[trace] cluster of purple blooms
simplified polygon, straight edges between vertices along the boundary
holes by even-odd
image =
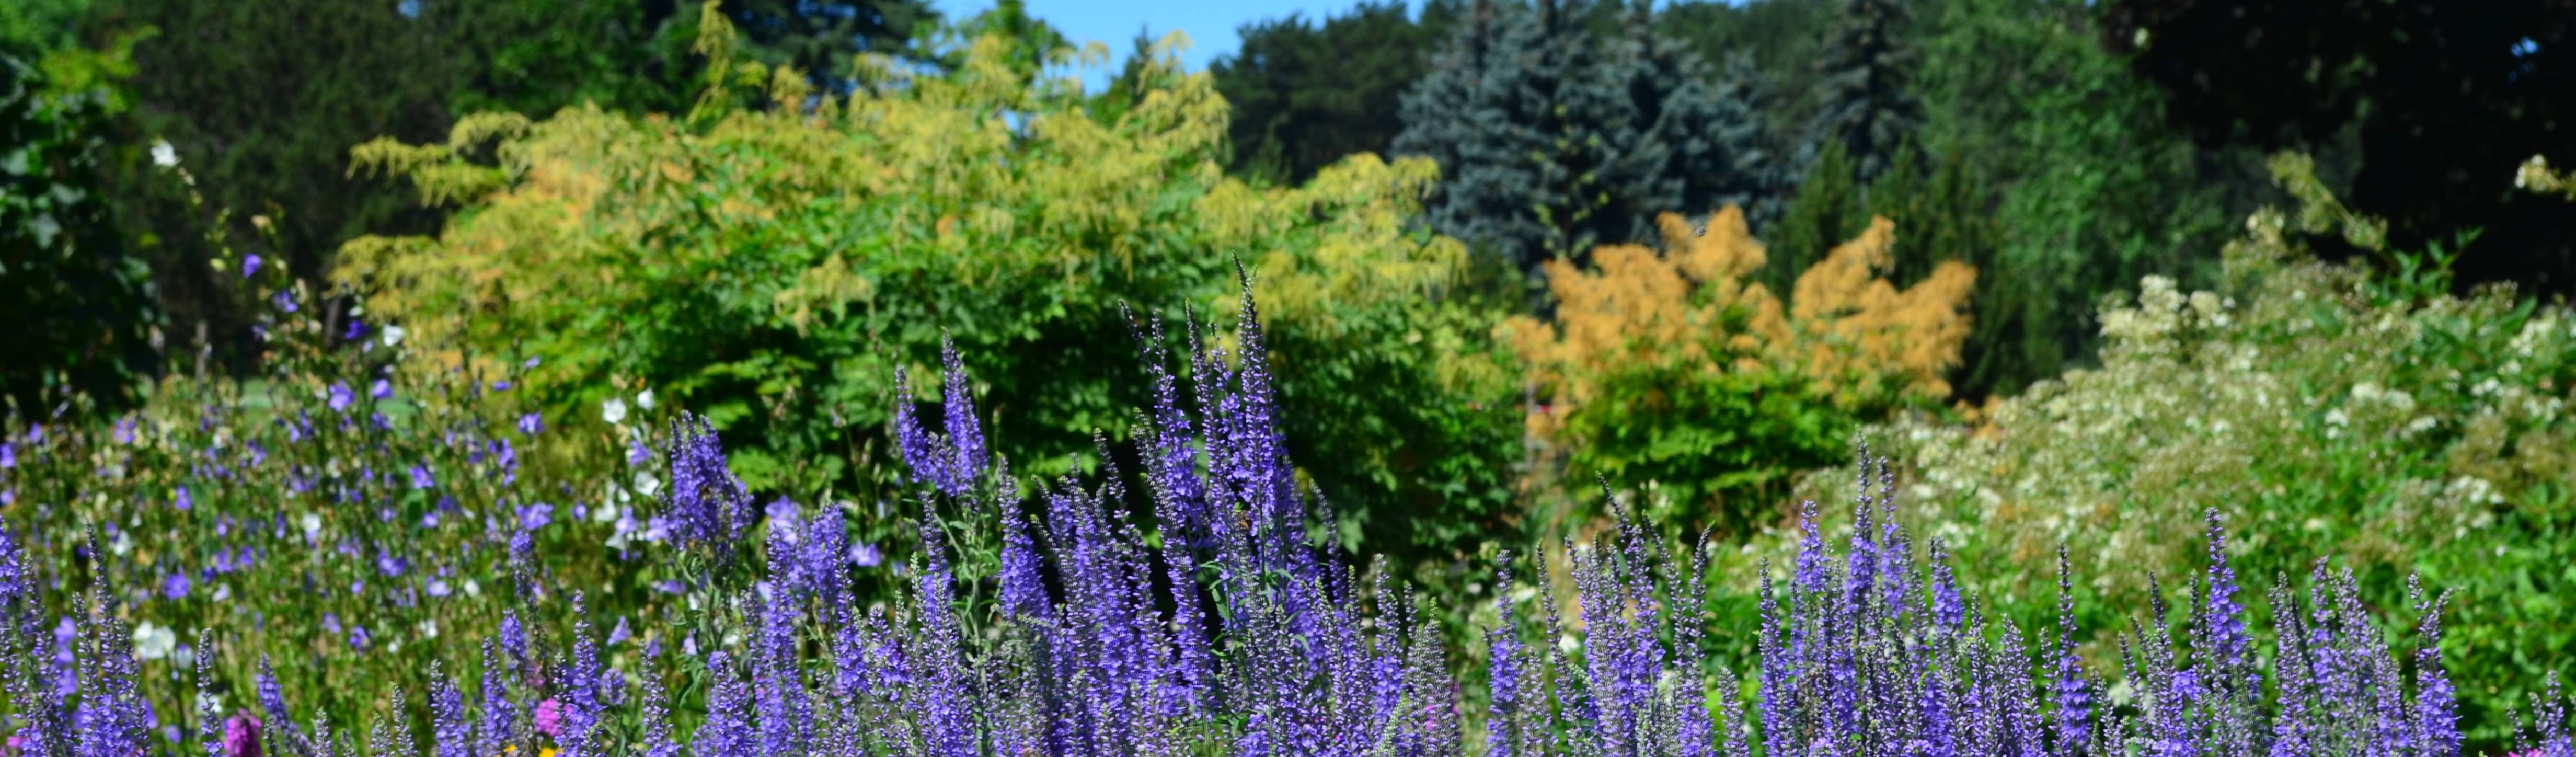
[[[2440,599],[2422,596],[2412,657],[2398,657],[2357,598],[2353,578],[2318,567],[2305,597],[2276,578],[2273,655],[2257,654],[2216,515],[2209,522],[2211,564],[2177,633],[2161,595],[2117,640],[2118,686],[2082,663],[2062,558],[2055,638],[2042,639],[1962,595],[1939,540],[1918,547],[1895,518],[1892,476],[1865,453],[1849,539],[1830,544],[1809,505],[1793,564],[1759,584],[1759,658],[1751,687],[1702,651],[1710,617],[1706,543],[1681,556],[1650,532],[1624,520],[1595,540],[1558,544],[1571,586],[1495,591],[1501,622],[1487,633],[1482,723],[1473,723],[1449,650],[1422,599],[1307,537],[1308,523],[1331,515],[1294,478],[1248,293],[1238,356],[1199,346],[1189,356],[1190,397],[1170,370],[1159,326],[1138,335],[1154,387],[1138,433],[1143,470],[1041,484],[1028,498],[986,452],[953,348],[947,353],[945,433],[930,433],[905,405],[895,426],[924,508],[908,601],[866,607],[848,585],[849,548],[835,509],[809,518],[788,502],[757,510],[703,424],[674,433],[664,517],[676,542],[714,555],[735,555],[758,517],[768,516],[763,581],[714,602],[715,626],[686,631],[674,655],[656,638],[634,672],[606,665],[590,625],[578,621],[555,654],[512,615],[481,645],[480,684],[439,672],[426,698],[436,757],[562,756],[779,757],[811,755],[1169,757],[1458,756],[1480,746],[1488,757],[1774,757],[2458,755],[2461,740],[2438,646]],[[53,694],[31,587],[0,530],[0,610],[6,610],[17,754],[131,757],[147,750],[130,653],[104,594],[80,617],[85,652],[73,697]],[[257,685],[260,713],[217,711],[205,695],[199,737],[207,757],[347,754],[326,717],[299,725],[265,671]],[[961,570],[941,503],[999,531],[992,576]],[[2575,757],[2554,685],[2523,748],[2547,757]],[[418,754],[413,734],[397,720],[374,728],[368,754]],[[1141,482],[1144,513],[1130,510],[1130,482]]]

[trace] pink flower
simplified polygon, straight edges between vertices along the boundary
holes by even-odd
[[[536,729],[551,738],[560,738],[560,706],[557,700],[550,698],[537,703],[534,714],[534,724]]]
[[[226,722],[222,742],[226,757],[261,757],[261,722],[253,715],[245,711],[240,711]]]

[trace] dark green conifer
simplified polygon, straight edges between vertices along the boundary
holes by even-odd
[[[1911,44],[1900,36],[1910,18],[1901,0],[1848,0],[1836,18],[1817,63],[1820,79],[1818,110],[1807,135],[1806,157],[1820,156],[1828,144],[1839,142],[1847,152],[1857,183],[1866,185],[1892,168],[1899,148],[1911,140],[1924,121],[1924,109],[1911,88],[1910,73],[1918,64]]]

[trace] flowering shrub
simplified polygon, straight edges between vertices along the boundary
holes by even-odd
[[[1931,401],[1950,393],[1942,375],[1957,362],[1969,327],[1964,311],[1975,270],[1945,260],[1920,282],[1901,291],[1882,276],[1894,262],[1892,224],[1883,217],[1799,275],[1786,302],[1753,279],[1766,262],[1764,246],[1750,236],[1741,210],[1729,206],[1695,229],[1673,213],[1661,217],[1664,252],[1630,244],[1595,250],[1596,270],[1580,270],[1560,260],[1545,265],[1555,306],[1552,322],[1516,315],[1497,333],[1518,351],[1547,405],[1527,417],[1532,434],[1564,445],[1573,477],[1656,483],[1661,490],[1653,520],[1687,525],[1715,521],[1740,534],[1755,521],[1753,504],[1777,495],[1792,474],[1828,465],[1843,452],[1852,422],[1904,403]]]
[[[2201,512],[2215,508],[2239,526],[2235,553],[2254,575],[2296,571],[2324,553],[2351,556],[2365,605],[2400,607],[2414,571],[2464,594],[2443,643],[2467,682],[2465,723],[2479,744],[2501,743],[2508,708],[2552,673],[2564,674],[2576,643],[2576,613],[2562,600],[2576,556],[2566,537],[2576,526],[2576,422],[2567,411],[2576,382],[2576,311],[2494,290],[2454,297],[2433,255],[2391,256],[2408,264],[2390,272],[2319,263],[2298,245],[2298,232],[2333,233],[2370,250],[2381,226],[2341,209],[2293,158],[2276,163],[2285,184],[2304,201],[2300,213],[2259,212],[2227,253],[2227,289],[2186,293],[2164,278],[2144,279],[2137,294],[2105,304],[2101,362],[1987,407],[1967,428],[1908,418],[1878,432],[1913,469],[1909,475],[1921,517],[1971,562],[2004,566],[1979,587],[2026,617],[2044,610],[2011,577],[2047,566],[2056,545],[2067,544],[2104,599],[2130,607],[2149,590],[2143,576],[2186,572]],[[1843,485],[1839,476],[1818,479],[1825,497]],[[2088,617],[2107,618],[2113,610],[2088,606]]]
[[[343,677],[339,687],[383,695],[334,706],[287,698],[265,658],[245,677],[208,661],[296,647],[264,641],[231,616],[200,625],[192,706],[152,706],[143,690],[180,681],[141,659],[155,634],[132,633],[158,609],[120,594],[122,575],[76,571],[34,556],[74,550],[0,528],[0,647],[7,659],[12,741],[21,754],[117,756],[179,752],[189,739],[208,757],[352,754],[363,722],[367,754],[767,757],[795,755],[1457,755],[1479,747],[1488,755],[2458,754],[2452,684],[2444,672],[2439,599],[2413,590],[2414,649],[2392,646],[2373,623],[2353,577],[2319,567],[2304,599],[2283,579],[2271,592],[2277,648],[2258,650],[2216,513],[2206,519],[2208,562],[2188,611],[2172,619],[2159,593],[2123,640],[2122,677],[2105,678],[2076,657],[2075,585],[2061,565],[2054,639],[1985,611],[1938,537],[1921,546],[1899,524],[1890,471],[1865,455],[1845,548],[1829,547],[1809,505],[1792,563],[1758,586],[1759,668],[1741,675],[1704,658],[1710,544],[1680,556],[1633,524],[1561,550],[1571,581],[1501,586],[1486,646],[1481,711],[1461,703],[1461,678],[1414,594],[1308,536],[1323,501],[1300,491],[1277,423],[1284,414],[1248,296],[1235,356],[1214,342],[1191,340],[1180,375],[1159,339],[1142,340],[1149,381],[1135,474],[1023,484],[990,449],[970,398],[951,392],[936,423],[898,406],[893,430],[922,533],[902,601],[870,604],[852,591],[834,514],[756,507],[703,426],[684,424],[672,434],[655,520],[673,547],[657,562],[684,600],[656,605],[637,638],[623,621],[602,637],[579,578],[531,569],[472,645],[458,632],[435,641],[464,660],[430,667],[425,687]],[[2549,755],[2571,754],[2561,697],[2551,691],[2525,744]],[[73,609],[60,641],[48,637],[49,596]],[[565,624],[526,623],[517,612],[562,607]]]

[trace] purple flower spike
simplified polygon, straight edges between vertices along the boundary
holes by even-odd
[[[971,382],[953,342],[943,336],[943,417],[951,454],[949,492],[954,496],[966,496],[988,465],[987,455],[971,393]]]
[[[945,490],[949,488],[948,461],[941,459],[930,436],[923,429],[916,413],[908,371],[899,364],[895,370],[895,385],[894,432],[899,453],[914,480]]]

